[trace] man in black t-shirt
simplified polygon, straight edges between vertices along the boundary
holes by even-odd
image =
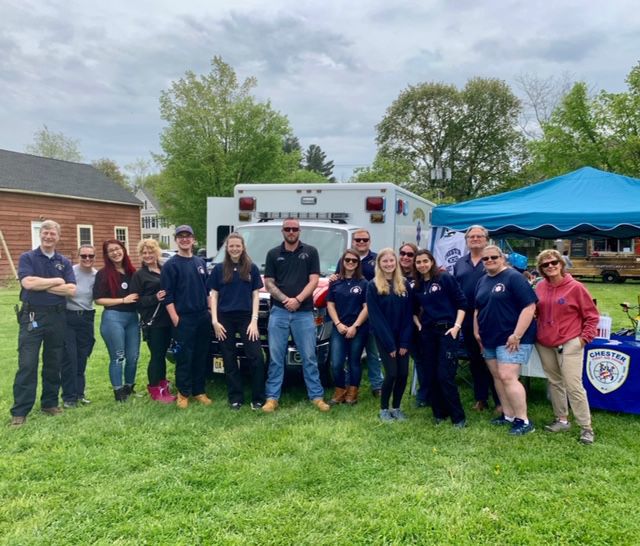
[[[270,359],[266,389],[267,400],[262,411],[269,413],[277,409],[283,381],[289,334],[291,334],[302,359],[303,373],[309,397],[315,406],[321,411],[329,411],[330,406],[323,401],[324,391],[320,381],[315,349],[316,332],[313,316],[313,293],[318,283],[320,273],[318,252],[316,248],[300,241],[300,225],[296,219],[288,219],[283,222],[282,232],[284,240],[282,244],[270,250],[267,255],[265,269],[265,286],[272,298],[272,306],[269,319],[268,336]]]

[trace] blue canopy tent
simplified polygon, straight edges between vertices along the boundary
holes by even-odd
[[[439,206],[433,209],[431,218],[433,243],[447,230],[463,231],[471,225],[480,224],[487,228],[493,237],[508,238],[536,237],[550,239],[580,236],[620,238],[640,237],[640,180],[633,178],[588,167],[520,189],[453,205]]]

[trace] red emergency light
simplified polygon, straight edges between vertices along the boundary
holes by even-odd
[[[378,211],[385,211],[385,197],[366,197],[365,206],[367,212]]]
[[[239,197],[239,211],[254,211],[256,207],[256,197]]]

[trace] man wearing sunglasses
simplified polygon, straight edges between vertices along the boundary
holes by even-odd
[[[73,271],[77,282],[75,295],[67,298],[66,307],[66,318],[67,326],[65,334],[65,350],[61,373],[62,398],[64,408],[74,408],[79,404],[90,404],[85,395],[85,372],[88,359],[92,352],[95,343],[94,330],[95,312],[93,304],[93,289],[97,271],[94,267],[95,259],[95,248],[88,244],[82,244],[78,251],[79,263],[73,266]]]
[[[474,299],[475,289],[479,279],[486,274],[482,259],[482,251],[489,243],[489,234],[487,229],[480,225],[471,225],[465,233],[465,240],[469,253],[459,259],[454,266],[454,276],[462,289],[468,304],[462,326],[462,331],[464,343],[469,359],[469,365],[472,376],[475,402],[472,408],[477,411],[484,411],[488,406],[488,397],[490,389],[498,412],[500,407],[499,397],[496,392],[493,380],[474,335],[473,330]]]
[[[282,227],[283,243],[267,252],[265,267],[264,284],[271,297],[272,304],[269,317],[268,330],[270,360],[265,390],[267,400],[262,410],[269,414],[277,409],[283,383],[289,336],[292,336],[302,360],[303,374],[309,398],[320,411],[330,411],[330,406],[323,400],[324,392],[320,379],[315,349],[316,330],[313,315],[313,292],[317,286],[320,274],[319,256],[316,248],[300,241],[300,225],[297,219],[285,219]]]

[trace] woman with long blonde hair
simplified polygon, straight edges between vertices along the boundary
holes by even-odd
[[[377,254],[374,280],[370,281],[367,290],[367,304],[370,325],[376,340],[385,371],[385,376],[382,388],[381,399],[380,420],[387,422],[407,419],[399,407],[406,387],[408,375],[409,348],[413,331],[411,300],[409,296],[410,288],[403,276],[393,248],[384,248]],[[392,395],[393,399],[390,410],[389,406]]]

